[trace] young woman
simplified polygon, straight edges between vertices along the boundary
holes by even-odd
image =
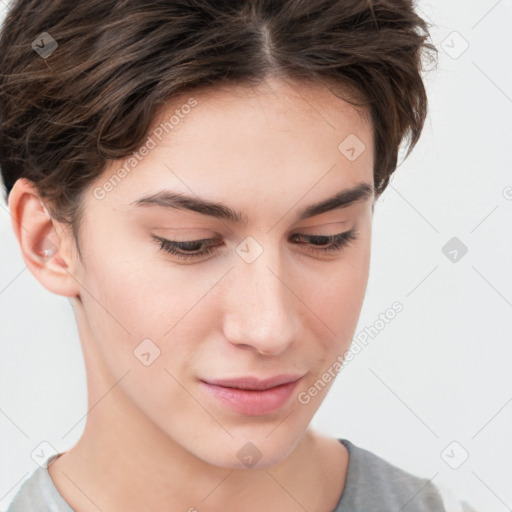
[[[448,511],[434,484],[408,473],[345,439],[328,438],[313,431],[308,425],[343,365],[362,307],[369,270],[373,208],[396,167],[399,145],[408,137],[410,152],[420,136],[428,107],[421,75],[423,52],[430,50],[427,27],[408,0],[326,0],[154,1],[92,0],[73,2],[15,0],[5,20],[0,42],[0,161],[13,228],[27,267],[46,289],[71,299],[87,370],[88,412],[85,430],[77,445],[62,454],[43,447],[40,464],[16,495],[8,511],[266,511]]]

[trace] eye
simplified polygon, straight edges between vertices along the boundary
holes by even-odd
[[[299,241],[298,244],[305,244],[309,250],[326,253],[332,253],[340,251],[352,241],[357,238],[357,233],[355,229],[343,233],[332,235],[310,235],[296,234],[292,236],[297,240],[306,240],[306,242]]]
[[[151,236],[159,245],[161,250],[178,257],[182,259],[199,259],[209,254],[214,251],[216,247],[222,245],[222,241],[215,239],[204,239],[189,241],[175,241],[165,239],[156,235]],[[332,235],[314,235],[294,234],[292,237],[298,245],[302,245],[306,246],[308,250],[320,253],[332,253],[340,251],[352,241],[357,238],[357,232],[353,229],[343,233]]]
[[[156,235],[152,235],[153,239],[160,245],[160,249],[166,252],[184,259],[204,257],[212,252],[217,246],[221,245],[218,240],[212,239],[204,239],[189,241],[174,241],[165,239]],[[202,247],[206,247],[203,250]]]

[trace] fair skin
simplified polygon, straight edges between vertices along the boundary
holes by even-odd
[[[365,182],[373,187],[372,125],[352,106],[318,86],[271,80],[256,89],[238,86],[196,92],[174,99],[155,121],[155,127],[193,96],[199,104],[100,200],[93,196],[94,187],[102,186],[123,163],[113,161],[83,196],[86,206],[79,237],[82,260],[78,257],[70,229],[50,218],[40,202],[36,189],[27,180],[18,180],[8,199],[14,227],[25,263],[40,283],[53,293],[69,297],[75,313],[87,371],[88,413],[85,429],[77,444],[49,466],[49,473],[59,491],[74,510],[119,512],[176,510],[223,511],[268,510],[326,512],[334,509],[343,491],[349,458],[342,444],[307,427],[332,384],[333,379],[306,404],[298,400],[349,347],[362,306],[369,270],[374,193],[346,205],[297,221],[301,210]],[[245,414],[232,410],[205,390],[201,380],[253,376],[262,379],[283,374],[301,376],[290,398],[277,409],[265,414]],[[135,207],[134,201],[164,189],[220,203],[246,216],[246,225],[188,210],[149,205]],[[184,260],[161,249],[151,235],[178,241],[213,239],[222,241],[209,255]],[[308,239],[297,240],[291,235],[328,236],[346,232],[355,229],[357,237],[339,250],[324,253]],[[349,134],[355,134],[367,148],[351,162],[337,148]],[[148,337],[160,350],[160,356],[146,367],[133,352]],[[264,251],[250,264],[235,249],[250,235]],[[252,468],[245,467],[236,453],[250,441],[262,456]],[[40,248],[54,245],[57,251],[49,258],[41,258]]]

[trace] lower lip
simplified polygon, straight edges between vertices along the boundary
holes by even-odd
[[[294,391],[299,381],[299,380],[288,383],[265,390],[247,390],[214,385],[201,381],[201,383],[212,396],[237,413],[253,416],[263,415],[271,413],[284,406]]]

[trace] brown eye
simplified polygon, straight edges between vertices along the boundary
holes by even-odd
[[[302,240],[306,240],[306,242],[300,242],[297,243],[312,246],[311,250],[315,251],[332,252],[341,250],[352,241],[357,238],[357,234],[354,228],[352,230],[342,233],[334,235],[307,235],[297,234],[293,236]]]
[[[213,252],[218,246],[222,245],[219,240],[213,239],[204,239],[188,241],[178,241],[168,240],[153,234],[152,237],[159,245],[160,249],[179,258],[184,259],[202,258]],[[334,235],[310,235],[296,234],[292,236],[297,244],[308,246],[309,250],[326,253],[340,251],[352,241],[358,237],[355,229],[346,232]]]
[[[160,249],[166,252],[184,259],[203,257],[210,253],[220,244],[214,239],[205,239],[189,241],[174,241],[165,239],[156,235],[152,235],[153,239],[160,245]]]

